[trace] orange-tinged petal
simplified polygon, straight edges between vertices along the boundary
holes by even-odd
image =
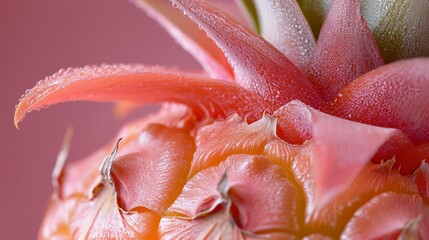
[[[429,204],[429,168],[428,163],[424,162],[422,162],[421,166],[417,169],[415,173],[416,179],[416,183],[418,187],[420,195],[423,199],[426,204]]]
[[[361,15],[359,9],[360,5],[358,0],[350,0],[346,1],[340,0],[334,0],[331,7],[328,15],[323,25],[317,44],[315,52],[307,67],[307,73],[310,79],[316,87],[324,100],[328,101],[334,98],[341,89],[350,82],[359,76],[384,64],[382,57],[375,40],[372,35],[365,21]]]
[[[276,138],[275,132],[276,120],[265,114],[261,119],[251,124],[247,124],[242,118],[237,115],[233,115],[224,121],[215,122],[200,129],[196,136],[197,151],[195,153],[191,169],[191,176],[205,168],[217,165],[231,155],[236,154],[253,154],[251,155],[261,154],[264,150],[264,146],[270,141]]]
[[[160,217],[152,211],[132,212],[129,213],[125,212],[117,206],[117,200],[113,187],[105,184],[96,197],[90,201],[82,200],[75,208],[69,225],[70,231],[70,237],[74,239],[133,239],[155,239],[158,235],[158,225]]]
[[[311,106],[317,107],[321,105],[321,100],[317,92],[312,84],[294,64],[264,39],[241,24],[220,10],[200,0],[173,0],[172,2],[202,28],[215,42],[222,50],[233,68],[236,82],[248,89],[258,93],[269,103],[272,110],[274,110],[290,101],[294,99],[298,99]]]
[[[373,198],[356,212],[351,220],[347,225],[341,237],[343,239],[375,239],[396,238],[407,225],[411,221],[415,220],[422,216],[423,219],[417,227],[425,227],[424,222],[429,220],[429,208],[423,204],[421,198],[417,195],[402,194],[391,192],[383,193]],[[417,235],[412,239],[420,239]]]
[[[303,238],[303,240],[332,240],[335,238],[331,238],[331,237],[320,234],[312,234],[310,235],[309,235]]]
[[[256,7],[261,30],[261,35],[286,56],[297,66],[302,70],[304,69],[313,54],[316,44],[315,39],[310,27],[301,10],[298,4],[295,0],[286,0],[276,1],[272,0],[264,1],[255,0],[254,3]]]
[[[115,103],[113,111],[114,111],[115,116],[121,119],[123,118],[133,111],[141,106],[140,104],[132,102],[125,101],[122,101]]]
[[[193,22],[172,7],[170,2],[166,0],[133,0],[136,6],[144,10],[150,16],[163,26],[173,38],[199,62],[210,76],[214,78],[226,80],[233,80],[233,75],[232,70],[228,62],[222,52],[210,38],[209,39],[203,30],[199,29],[198,25]]]
[[[107,102],[123,100],[141,103],[168,101],[182,103],[192,107],[198,117],[208,116],[215,117],[223,117],[236,113],[254,120],[258,119],[262,112],[268,107],[259,96],[233,83],[204,78],[200,76],[181,73],[171,69],[138,65],[103,65],[99,67],[88,67],[72,69],[61,71],[40,82],[32,89],[23,96],[18,105],[15,114],[15,125],[22,121],[26,113],[46,107],[53,104],[71,101],[86,100]]]
[[[60,201],[53,199],[51,199],[47,210],[45,214],[39,234],[39,239],[70,239],[70,230],[69,225],[73,211],[74,211],[78,202],[76,199],[73,199],[64,201]]]
[[[339,93],[337,98],[324,107],[325,112],[344,118],[373,125],[400,129],[412,140],[414,144],[421,144],[429,142],[429,58],[420,58],[400,61],[386,65],[363,75],[348,85]]]
[[[132,211],[140,207],[147,208],[161,215],[180,193],[187,179],[189,172],[190,165],[195,148],[193,138],[186,132],[179,129],[163,127],[162,125],[149,125],[140,135],[139,142],[142,146],[135,152],[118,158],[113,162],[112,171],[112,175],[115,180],[116,188],[120,202],[120,206],[126,211]]]
[[[393,162],[395,161],[391,160],[385,163],[379,164],[368,163],[352,183],[322,208],[316,209],[307,216],[307,222],[311,229],[318,231],[323,231],[331,233],[332,235],[339,234],[338,230],[343,229],[356,210],[375,196],[384,192],[395,192],[407,194],[416,194],[419,192],[416,184],[412,176],[401,176],[397,170],[392,170]]]
[[[254,234],[266,234],[282,232],[293,234],[298,230],[298,214],[297,204],[298,194],[297,189],[290,179],[290,173],[283,168],[272,163],[264,157],[245,155],[235,155],[230,157],[218,166],[209,168],[202,171],[189,180],[179,197],[167,211],[168,215],[161,220],[160,229],[161,235],[170,234],[172,226],[177,226],[179,221],[186,227],[175,230],[181,234],[196,233],[198,228],[200,232],[207,232],[210,226],[212,236],[216,236],[226,220],[230,227],[239,227],[242,231]],[[218,184],[225,172],[227,176],[227,184],[225,193],[220,193]]]

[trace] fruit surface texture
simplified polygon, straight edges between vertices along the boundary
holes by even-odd
[[[191,0],[133,0],[134,4],[156,20],[201,64],[203,70],[185,71],[172,67],[150,66],[139,64],[106,64],[61,70],[39,82],[20,99],[14,118],[16,127],[29,112],[63,102],[78,101],[113,102],[118,112],[125,114],[147,103],[161,103],[159,111],[126,124],[110,142],[84,159],[68,163],[66,159],[71,137],[67,134],[59,154],[52,178],[54,191],[39,233],[39,239],[429,239],[429,135],[429,1],[392,1],[388,4],[381,1],[336,0],[330,1],[296,0],[237,0],[233,8],[231,2]]]

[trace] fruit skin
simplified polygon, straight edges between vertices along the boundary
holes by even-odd
[[[413,59],[379,67],[381,56],[373,39],[360,15],[357,1],[334,1],[317,45],[305,71],[305,61],[298,67],[267,41],[219,10],[203,2],[178,0],[173,3],[195,23],[184,22],[201,28],[223,52],[223,57],[206,42],[192,37],[184,40],[193,54],[204,51],[198,58],[209,75],[223,80],[214,80],[204,74],[186,73],[175,69],[134,65],[106,65],[62,71],[41,82],[21,99],[15,114],[16,125],[32,110],[61,102],[79,100],[112,101],[126,100],[141,104],[151,101],[170,101],[183,104],[164,105],[161,111],[124,127],[116,139],[124,138],[120,144],[111,143],[80,162],[68,164],[55,176],[56,189],[40,233],[40,239],[61,238],[169,239],[184,238],[267,238],[290,239],[340,238],[349,239],[399,237],[427,238],[429,227],[428,192],[429,172],[424,159],[428,154],[426,145],[429,140],[427,132],[429,59]],[[334,55],[350,54],[342,60],[360,70],[344,73],[346,68],[337,68],[338,59]],[[184,26],[160,19],[174,34]],[[368,47],[368,52],[349,49],[357,46]],[[156,2],[142,1],[143,7],[151,6]],[[274,6],[272,1],[267,1],[261,8]],[[338,76],[338,72],[348,77],[346,83]],[[352,32],[353,22],[358,25],[358,31]],[[329,37],[329,31],[342,34]],[[378,212],[381,206],[386,214]],[[333,81],[326,84],[325,77]],[[165,11],[162,6],[155,11]],[[348,44],[341,44],[342,37]],[[320,77],[317,71],[325,71]],[[368,115],[358,113],[371,111]]]

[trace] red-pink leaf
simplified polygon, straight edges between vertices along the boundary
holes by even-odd
[[[335,0],[332,5],[322,28],[314,55],[308,64],[307,73],[310,79],[319,91],[325,102],[333,99],[342,88],[357,77],[384,64],[380,51],[365,21],[360,13],[358,0]]]
[[[124,100],[141,103],[168,101],[182,103],[193,108],[198,117],[208,116],[215,117],[225,117],[237,113],[243,117],[248,116],[250,121],[257,120],[268,107],[259,96],[233,83],[205,78],[201,76],[186,74],[170,69],[137,65],[103,65],[99,67],[88,67],[72,69],[61,71],[39,83],[22,97],[15,112],[15,122],[16,126],[24,118],[25,114],[33,110],[38,110],[56,103],[83,100],[106,102]]]
[[[325,112],[344,118],[373,125],[400,129],[412,140],[414,144],[421,144],[429,142],[429,59],[425,58],[401,61],[386,65],[368,73],[360,77],[348,85],[339,93],[337,98],[332,101],[323,108]]]
[[[275,110],[279,107],[294,99],[299,99],[307,104],[317,107],[321,104],[321,100],[316,90],[312,84],[296,66],[280,52],[260,36],[250,30],[220,10],[211,6],[205,2],[198,0],[193,1],[187,0],[173,0],[172,2],[202,28],[215,42],[222,50],[233,68],[236,82],[245,87],[253,91],[258,93],[271,105],[271,109]]]
[[[233,75],[232,70],[228,62],[222,52],[210,38],[209,39],[203,30],[199,29],[198,25],[191,21],[171,6],[171,3],[167,0],[133,0],[136,6],[144,10],[150,16],[166,29],[170,35],[202,65],[204,69],[211,77],[226,80],[233,80]]]
[[[296,0],[282,0],[280,1],[269,0],[265,1],[254,1],[258,14],[261,31],[261,35],[269,42],[279,50],[293,62],[298,67],[303,70],[313,54],[316,44],[316,42],[311,29],[300,8]]]

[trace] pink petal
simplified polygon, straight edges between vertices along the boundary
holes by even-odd
[[[375,197],[358,210],[347,225],[340,239],[389,239],[394,237],[396,239],[403,229],[406,228],[408,223],[422,217],[419,224],[418,228],[425,228],[427,224],[423,223],[429,219],[429,208],[423,204],[421,198],[417,195],[402,194],[391,192],[386,192]],[[411,239],[419,239],[418,235],[414,238]]]
[[[384,64],[380,51],[365,21],[360,13],[358,0],[350,0],[346,1],[340,0],[335,0],[332,5],[322,28],[314,55],[308,64],[307,73],[310,79],[319,91],[324,100],[328,101],[334,98],[343,87],[356,78],[361,75]]]
[[[116,194],[110,185],[108,185],[103,187],[98,195],[91,201],[82,201],[76,205],[76,208],[72,209],[73,213],[69,224],[70,232],[70,239],[143,239],[152,239],[157,236],[156,228],[160,218],[158,215],[150,211],[128,213],[123,211],[117,205]]]
[[[266,1],[254,1],[256,7],[258,11],[258,18],[260,23],[261,33],[262,36],[286,56],[298,67],[303,70],[312,56],[316,46],[316,42],[310,27],[301,10],[296,0],[282,0],[280,1],[268,0]]]
[[[39,83],[22,97],[15,112],[15,125],[22,121],[26,113],[58,103],[72,101],[85,100],[107,102],[123,100],[141,103],[168,101],[182,103],[193,108],[198,117],[210,116],[215,118],[228,116],[236,112],[244,117],[248,116],[250,121],[258,119],[262,113],[268,107],[259,96],[233,83],[205,78],[200,76],[181,73],[175,70],[157,67],[151,67],[140,65],[103,65],[99,67],[88,67],[72,69],[61,71]]]
[[[173,8],[168,0],[132,0],[136,6],[142,9],[150,16],[166,29],[170,35],[202,65],[204,69],[211,77],[226,80],[233,80],[233,75],[232,70],[228,62],[222,52],[211,39],[207,37],[203,30],[199,29],[198,25],[194,23]]]
[[[298,227],[297,218],[298,190],[290,179],[291,175],[284,168],[272,163],[264,157],[247,155],[235,155],[230,157],[218,166],[203,170],[189,180],[181,194],[167,211],[167,216],[161,219],[160,230],[161,236],[175,234],[176,238],[182,234],[198,234],[196,235],[181,235],[195,238],[199,233],[194,229],[200,229],[200,233],[209,232],[211,237],[218,236],[227,236],[238,229],[228,229],[228,231],[220,232],[225,229],[224,225],[231,227],[236,226],[250,233],[275,233],[279,232],[294,233]],[[211,211],[201,216],[197,215],[202,210],[201,205],[206,206],[208,201],[218,205],[226,202],[216,201],[223,197],[218,190],[218,184],[224,173],[227,173],[228,184],[226,194],[229,199],[223,199],[231,202],[236,208],[237,213],[230,209],[226,209],[226,205],[221,205],[221,208],[211,207]],[[178,222],[186,226],[172,231],[172,226],[179,226]],[[181,217],[174,217],[174,213],[181,214]],[[232,220],[236,224],[231,224]]]
[[[278,126],[277,131],[278,136],[289,143],[296,144],[302,144],[306,141],[312,139],[311,112],[308,106],[299,101],[291,101],[277,110],[274,115],[277,119]]]
[[[262,38],[220,10],[213,7],[203,1],[176,0],[172,2],[202,28],[216,43],[222,50],[233,68],[236,82],[250,90],[260,94],[270,105],[273,110],[294,99],[298,99],[312,106],[318,107],[321,103],[320,97],[312,84],[295,65],[280,52]]]
[[[314,171],[314,176],[316,205],[323,206],[331,200],[335,196],[347,187],[376,153],[381,146],[393,135],[397,134],[398,130],[372,126],[350,121],[335,117],[329,115],[312,109],[312,130],[314,141],[315,156]]]
[[[120,158],[128,154],[139,150],[138,142],[142,132],[142,129],[152,124],[161,124],[167,127],[178,127],[188,131],[194,127],[195,121],[194,117],[187,107],[175,104],[164,104],[160,111],[149,115],[143,118],[135,120],[125,125],[111,142],[94,153],[79,161],[74,161],[66,164],[58,178],[59,185],[58,192],[60,199],[65,199],[73,197],[88,199],[92,199],[94,190],[101,182],[101,176],[98,169],[104,159],[113,149],[117,139],[123,137],[117,157]]]
[[[339,93],[338,97],[325,106],[324,111],[331,114],[344,118],[373,125],[400,129],[416,144],[429,143],[429,59],[421,58],[401,61],[386,65],[368,73],[360,77],[348,85]]]
[[[141,133],[139,137],[139,142],[140,146],[138,150],[116,159],[113,163],[112,171],[112,175],[115,180],[116,189],[120,200],[120,206],[127,212],[132,211],[140,207],[147,208],[159,214],[163,213],[174,201],[180,193],[187,179],[193,154],[195,150],[193,139],[187,132],[176,128],[168,128],[161,125],[149,125]]]
[[[312,110],[300,101],[292,101],[277,110],[274,115],[277,119],[278,126],[277,131],[278,136],[289,143],[296,144],[303,144],[304,142],[312,139]],[[395,131],[394,135],[382,145],[377,153],[373,158],[372,161],[378,163],[383,160],[388,160],[397,154],[412,147],[413,146],[410,140],[400,131]]]

